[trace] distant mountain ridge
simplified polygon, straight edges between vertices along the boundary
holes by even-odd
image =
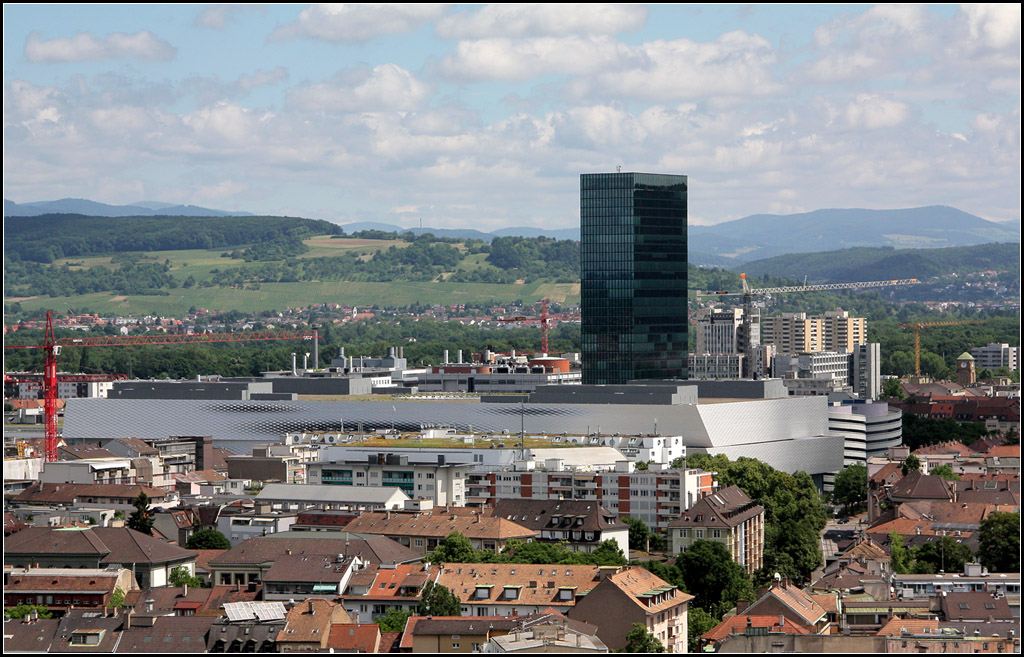
[[[989,243],[1020,242],[1020,227],[995,223],[948,206],[929,206],[918,208],[889,210],[829,209],[790,215],[759,214],[711,226],[690,226],[688,231],[690,260],[696,264],[724,265],[728,261],[730,266],[787,254],[832,251],[857,247],[929,248],[968,246]]]
[[[49,214],[73,214],[102,217],[157,216],[187,216],[191,217],[210,216],[253,216],[252,213],[219,210],[190,205],[180,205],[158,202],[144,201],[130,205],[112,205],[84,199],[65,198],[58,200],[19,204],[4,198],[4,216],[37,216]]]

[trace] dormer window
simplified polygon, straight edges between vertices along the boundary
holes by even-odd
[[[502,598],[505,600],[515,600],[519,598],[521,586],[505,586],[504,589]]]
[[[477,585],[474,595],[475,599],[488,599],[490,594],[491,585]]]

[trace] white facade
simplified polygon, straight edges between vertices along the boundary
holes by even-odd
[[[109,458],[98,458],[96,459],[83,459],[72,461],[57,461],[44,463],[39,475],[39,481],[45,483],[104,484],[112,484],[133,485],[137,483],[136,472],[129,459]]]
[[[688,358],[688,366],[689,378],[693,380],[715,380],[738,379],[743,378],[743,365],[744,355],[737,353],[689,353]]]
[[[233,547],[251,538],[288,531],[296,520],[296,514],[285,514],[278,513],[247,513],[231,515],[220,515],[217,522],[220,533],[227,537]]]
[[[1019,367],[1019,349],[1008,344],[991,343],[984,347],[975,348],[970,350],[971,355],[975,358],[975,365],[978,370],[985,369],[993,370],[1003,367],[1016,371]]]
[[[832,391],[845,390],[849,385],[849,375],[851,354],[843,352],[812,352],[814,353],[780,354],[773,359],[773,375],[783,379],[790,395],[818,395]]]
[[[828,413],[829,419],[829,428],[832,433],[844,436],[844,465],[866,462],[869,458],[886,456],[890,448],[902,445],[902,411],[890,408],[886,402],[868,402],[866,403],[840,404],[830,405]]]

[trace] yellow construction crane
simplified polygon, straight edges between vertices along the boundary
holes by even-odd
[[[945,321],[929,322],[907,323],[901,323],[900,326],[909,328],[912,327],[915,329],[915,375],[919,377],[921,373],[920,364],[920,332],[921,328],[978,324],[986,323],[984,321],[974,320],[968,321]]]
[[[745,273],[741,273],[741,279],[743,287],[742,292],[710,291],[706,292],[696,291],[696,297],[698,304],[702,296],[743,296],[743,332],[744,354],[743,373],[745,378],[753,378],[753,359],[754,344],[751,336],[754,324],[758,324],[759,332],[759,317],[753,317],[753,295],[767,295],[779,293],[821,291],[855,289],[910,285],[919,284],[917,278],[879,281],[804,285],[769,288],[752,288],[747,284]]]

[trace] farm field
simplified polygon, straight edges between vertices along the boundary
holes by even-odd
[[[184,316],[191,307],[225,311],[237,310],[247,312],[302,307],[322,303],[362,306],[403,306],[415,303],[447,305],[493,301],[497,305],[520,299],[529,303],[543,298],[566,303],[579,303],[579,284],[534,283],[530,284],[504,284],[428,282],[383,282],[332,281],[322,282],[265,283],[259,289],[207,288],[173,289],[168,296],[150,295],[123,296],[100,293],[62,297],[29,297],[17,299],[26,311],[50,309],[58,312],[86,308],[96,314],[155,314],[165,316]]]

